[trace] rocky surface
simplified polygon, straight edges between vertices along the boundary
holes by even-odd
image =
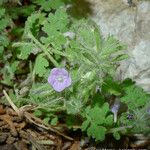
[[[91,3],[91,7],[93,11],[92,16],[91,14],[92,19],[96,21],[100,27],[103,35],[107,36],[110,34],[112,34],[123,43],[127,44],[127,49],[126,53],[128,53],[130,57],[131,58],[127,60],[123,62],[122,62],[120,67],[118,70],[118,74],[121,79],[123,79],[129,77],[136,81],[136,83],[143,87],[145,90],[150,92],[150,1],[148,0],[132,0],[134,1],[128,0],[89,0],[87,1]]]

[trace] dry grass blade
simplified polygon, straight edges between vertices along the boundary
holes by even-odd
[[[51,131],[58,134],[59,135],[60,135],[69,140],[74,140],[70,137],[65,135],[53,127],[49,125],[47,125],[40,119],[27,112],[26,109],[22,109],[27,107],[24,107],[18,108],[13,102],[8,95],[4,89],[3,92],[7,100],[11,106],[16,112],[18,115],[18,116],[23,117],[27,119],[29,123],[33,124],[37,126],[46,130]]]
[[[60,135],[69,140],[74,140],[70,137],[65,135],[53,127],[49,125],[47,125],[40,119],[27,112],[24,112],[24,116],[27,117],[25,118],[29,120],[29,122],[37,126],[46,130],[54,132],[58,134],[59,135]]]
[[[7,100],[11,106],[20,117],[20,112],[18,107],[14,104],[4,89],[3,92]]]

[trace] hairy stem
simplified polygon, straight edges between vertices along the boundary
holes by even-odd
[[[110,129],[107,133],[111,133],[121,131],[125,129],[130,129],[134,127],[132,126],[125,126],[121,127],[115,128]]]
[[[45,47],[34,37],[30,32],[28,35],[34,42],[38,47],[40,47],[45,54],[50,60],[54,65],[55,67],[59,67],[59,65],[55,59],[47,52]]]

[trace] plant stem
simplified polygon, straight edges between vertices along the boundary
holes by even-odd
[[[52,49],[51,50],[52,52],[65,57],[70,57],[68,55],[62,52],[59,52],[61,51],[54,49],[56,50]]]
[[[40,47],[45,54],[50,60],[54,65],[55,67],[59,67],[59,65],[55,59],[47,52],[45,47],[34,37],[30,32],[28,35],[34,42],[38,47]]]
[[[125,126],[121,127],[115,128],[110,129],[107,133],[111,133],[120,131],[126,129],[130,129],[134,127],[132,126]]]

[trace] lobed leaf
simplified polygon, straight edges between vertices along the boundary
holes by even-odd
[[[81,128],[83,131],[87,131],[88,136],[90,136],[96,140],[104,141],[103,140],[105,139],[105,135],[107,130],[106,128],[107,126],[111,126],[113,123],[113,117],[112,115],[108,115],[109,110],[109,106],[108,103],[104,103],[102,107],[100,107],[97,105],[95,105],[92,109],[91,107],[87,107],[85,110],[85,114],[83,116],[85,117],[85,121],[82,124]]]
[[[39,55],[38,55],[36,59],[34,68],[35,74],[39,75],[41,77],[45,75],[43,74],[45,74],[47,70],[46,67],[50,66],[49,65],[49,61],[48,63],[47,59],[44,58],[42,54],[41,54]]]

